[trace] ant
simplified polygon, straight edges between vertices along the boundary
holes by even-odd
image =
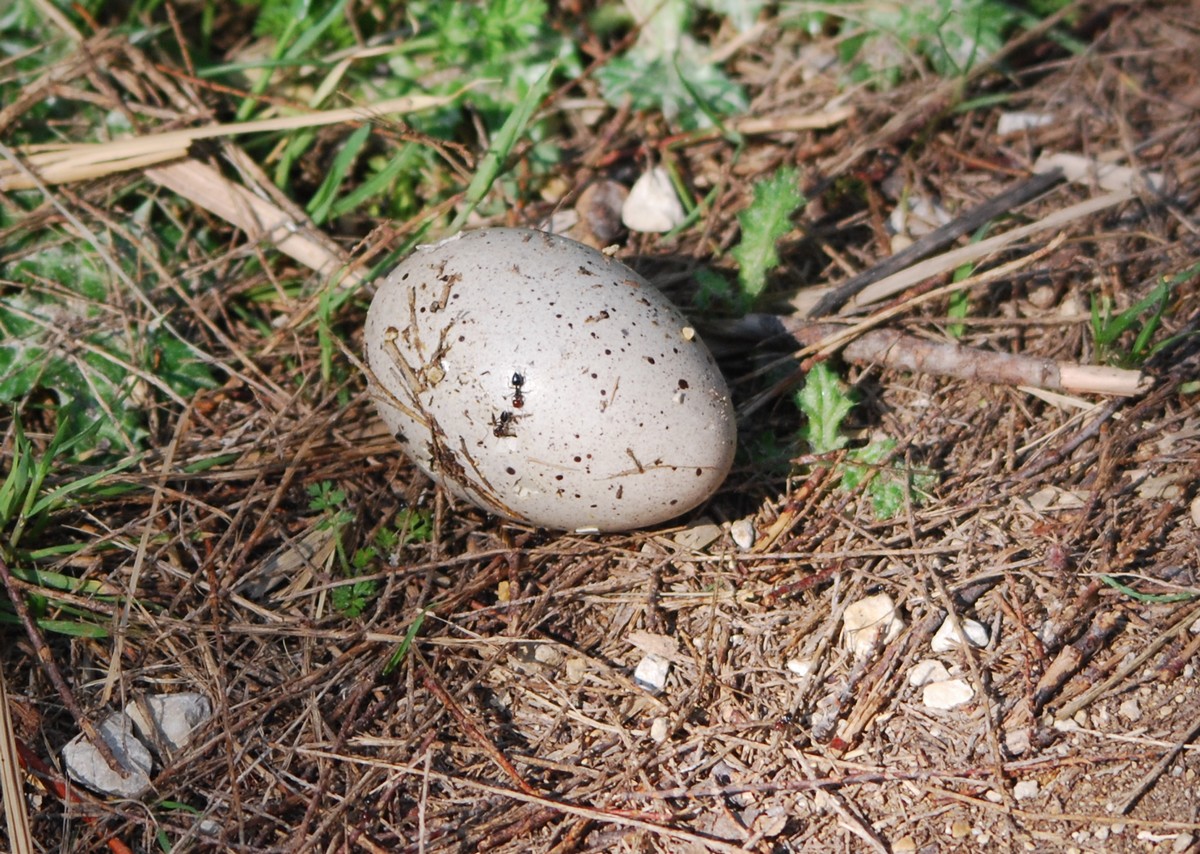
[[[518,372],[514,372],[511,378],[510,383],[514,390],[512,401],[512,407],[519,409],[524,407],[523,388],[525,381],[524,375]]]
[[[493,427],[493,435],[498,438],[515,437],[514,427],[514,423],[517,417],[510,411],[504,410],[497,416],[493,416],[490,423]]]

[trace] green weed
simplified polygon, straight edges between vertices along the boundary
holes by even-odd
[[[1125,368],[1137,367],[1157,352],[1179,340],[1179,335],[1152,344],[1174,288],[1200,274],[1200,263],[1172,277],[1163,277],[1150,293],[1124,311],[1113,314],[1111,300],[1106,296],[1091,299],[1091,326],[1097,361]],[[1128,332],[1134,338],[1122,347],[1121,343]]]
[[[875,516],[880,519],[891,519],[909,504],[918,505],[929,498],[929,491],[938,482],[935,473],[912,470],[893,460],[896,446],[896,439],[885,438],[849,452],[836,470],[840,488],[849,492],[857,489],[865,482]],[[834,371],[824,363],[819,363],[806,375],[804,387],[796,394],[796,403],[807,418],[801,434],[815,455],[824,455],[844,448],[849,441],[842,429],[843,422],[855,404]]]
[[[346,579],[356,579],[391,564],[398,550],[408,545],[428,541],[432,536],[432,518],[428,511],[406,509],[397,514],[392,525],[386,526],[376,533],[373,541],[349,553],[346,543],[347,535],[356,517],[350,508],[347,492],[324,480],[308,487],[309,509],[324,514],[316,526],[317,530],[328,530],[334,535],[335,554],[340,572]],[[334,587],[331,594],[333,608],[344,618],[351,619],[358,617],[368,608],[378,595],[378,582],[373,579],[360,579]]]
[[[633,20],[643,22],[637,42],[630,50],[607,63],[595,72],[604,96],[612,105],[620,105],[627,97],[636,110],[661,110],[666,119],[684,130],[710,127],[722,117],[743,113],[749,104],[744,90],[707,58],[707,48],[688,34],[697,7],[706,7],[719,14],[727,14],[739,28],[749,28],[757,17],[762,2],[736,2],[721,0],[693,3],[688,0],[624,0]]]
[[[800,189],[800,173],[796,168],[784,167],[771,176],[756,183],[753,190],[753,202],[737,215],[741,229],[741,240],[731,253],[739,268],[739,282],[742,294],[748,304],[757,299],[765,289],[768,273],[780,263],[776,248],[778,241],[793,229],[791,218],[807,201]]]
[[[911,74],[913,69],[925,65],[940,77],[951,77],[963,75],[975,64],[999,51],[1014,26],[1028,17],[1006,3],[995,0],[915,0],[903,3],[863,3],[850,0],[823,0],[798,2],[786,0],[781,4],[780,17],[789,24],[817,34],[832,26],[839,35],[839,58],[845,67],[847,79],[852,82],[869,82],[882,87],[890,87]]]
[[[86,548],[84,543],[61,543],[50,547],[32,548],[27,544],[39,542],[55,515],[94,496],[106,480],[137,463],[135,458],[53,486],[51,475],[82,446],[89,445],[99,425],[94,425],[82,432],[75,432],[73,417],[60,417],[58,429],[43,451],[39,452],[25,434],[20,414],[14,412],[12,424],[11,466],[0,488],[0,553],[14,577],[48,591],[56,590],[109,602],[115,601],[103,585],[38,568],[38,563],[63,557]],[[54,599],[52,594],[31,593],[27,598],[38,625],[44,630],[72,636],[103,637],[108,632],[97,620],[96,615],[76,605]],[[0,622],[13,623],[18,621],[8,601],[0,597]]]

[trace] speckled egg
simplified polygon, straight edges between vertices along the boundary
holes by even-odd
[[[715,361],[686,319],[657,289],[622,263],[569,239],[531,230],[500,228],[467,232],[416,251],[385,278],[368,312],[365,338],[372,390],[383,420],[416,463],[440,485],[489,512],[537,526],[580,531],[615,531],[660,524],[711,498],[729,471],[736,447],[736,425],[728,389]]]

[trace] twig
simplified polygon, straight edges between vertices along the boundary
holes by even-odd
[[[9,844],[14,854],[32,854],[34,850],[23,783],[19,770],[19,763],[8,698],[6,680],[0,668],[0,787],[2,791],[4,812],[7,822]]]
[[[1170,627],[1161,633],[1144,649],[1131,660],[1122,665],[1114,674],[1103,682],[1096,685],[1070,703],[1055,712],[1054,716],[1056,720],[1065,720],[1074,716],[1077,712],[1086,707],[1132,673],[1174,638],[1186,631],[1196,619],[1200,617],[1200,605],[1190,609]]]
[[[1150,381],[1137,371],[1100,366],[1088,366],[1036,357],[982,350],[953,343],[933,341],[889,329],[870,331],[847,345],[842,352],[844,360],[860,365],[881,364],[895,370],[954,377],[986,383],[1034,387],[1056,391],[1124,396],[1129,396],[1145,391]],[[804,346],[814,345],[843,331],[846,327],[831,323],[806,324],[791,316],[781,318],[782,328]]]
[[[428,689],[434,693],[472,739],[490,756],[524,793],[537,797],[539,792],[526,781],[512,763],[503,753],[470,719],[458,703],[440,683],[428,666],[423,663],[422,667],[424,671],[423,682]]]
[[[129,772],[117,759],[111,748],[88,718],[84,714],[54,661],[53,656],[30,612],[22,592],[14,581],[7,563],[0,555],[0,575],[11,603],[25,629],[44,671],[79,727],[94,746],[111,770],[123,778],[128,776]]]
[[[1147,792],[1151,789],[1173,761],[1177,758],[1187,744],[1200,736],[1200,717],[1197,717],[1183,737],[1171,748],[1116,809],[1120,815],[1127,815]]]
[[[324,235],[312,228],[309,223],[300,223],[274,204],[256,195],[246,188],[227,179],[215,169],[195,160],[186,160],[145,170],[147,177],[246,232],[251,240],[268,242],[281,251],[323,276],[331,276],[340,270],[344,270],[342,281],[345,285],[357,284],[362,278],[361,272],[347,269],[347,258],[333,247]]]
[[[390,99],[372,105],[248,122],[221,124],[140,136],[103,143],[53,144],[26,146],[18,149],[24,160],[46,184],[56,184],[96,178],[122,171],[146,167],[187,156],[191,144],[197,140],[251,133],[298,129],[354,121],[365,121],[382,114],[418,112],[451,103],[466,91],[484,81],[476,81],[447,96],[413,96]],[[29,189],[38,185],[9,157],[10,163],[0,163],[0,190]]]
[[[950,250],[878,281],[864,288],[852,301],[852,308],[858,308],[882,300],[925,280],[957,268],[961,265],[978,261],[1018,241],[1042,232],[1063,227],[1070,223],[1130,200],[1135,196],[1132,190],[1124,189],[1078,203],[1054,212],[1037,221],[986,239]]]
[[[993,218],[1010,211],[1035,198],[1061,179],[1063,173],[1058,169],[1041,174],[1036,174],[963,214],[954,220],[922,237],[906,248],[873,267],[838,285],[818,302],[809,313],[809,317],[820,317],[834,314],[851,299],[871,284],[908,268],[918,261],[948,245],[958,238],[975,230]]]

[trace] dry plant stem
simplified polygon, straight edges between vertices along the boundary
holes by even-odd
[[[191,144],[197,140],[253,133],[300,129],[340,123],[369,120],[377,115],[415,112],[448,104],[481,81],[477,81],[449,96],[417,96],[389,99],[372,106],[324,111],[314,114],[218,125],[146,135],[105,143],[53,144],[22,147],[21,156],[46,184],[55,184],[96,178],[117,172],[146,167],[187,156]],[[0,166],[0,190],[28,189],[36,186],[9,151],[4,155],[10,162]]]
[[[869,285],[908,268],[921,259],[939,250],[998,216],[1009,212],[1042,194],[1062,177],[1061,169],[1034,175],[1004,192],[979,205],[917,240],[906,248],[873,267],[836,286],[817,303],[808,314],[814,318],[832,315]]]
[[[329,277],[344,269],[341,284],[348,286],[357,285],[362,279],[361,272],[347,269],[348,259],[330,248],[325,240],[306,222],[298,222],[274,204],[261,198],[242,186],[229,181],[215,169],[191,158],[179,162],[145,170],[147,177],[246,232],[250,240],[267,242],[324,277]]]
[[[1105,681],[1094,686],[1076,699],[1054,713],[1055,720],[1067,720],[1079,711],[1089,705],[1135,671],[1174,638],[1187,631],[1193,622],[1200,617],[1200,605],[1187,610],[1181,618],[1160,634],[1144,649],[1131,660],[1125,663]]]
[[[1045,231],[1064,227],[1071,223],[1133,199],[1135,195],[1130,189],[1124,189],[1072,205],[1050,214],[1034,223],[1018,227],[986,239],[953,249],[888,276],[866,287],[853,299],[847,310],[857,309],[904,291],[922,281],[948,272],[966,264],[978,261],[1019,241]]]
[[[35,651],[45,673],[58,692],[60,697],[81,730],[92,743],[113,772],[124,778],[129,774],[118,761],[111,748],[84,714],[54,661],[52,654],[30,613],[23,594],[13,579],[7,562],[0,555],[0,575],[11,603],[18,616]]]
[[[18,757],[12,719],[10,714],[6,680],[0,667],[0,791],[2,791],[4,812],[6,817],[9,845],[14,854],[34,854],[34,847]]]
[[[1087,366],[1035,357],[981,350],[952,343],[934,341],[888,329],[867,332],[844,348],[841,354],[845,360],[858,365],[880,364],[894,370],[953,377],[980,382],[1081,393],[1129,396],[1144,390],[1145,381],[1140,372],[1099,366]],[[813,346],[839,335],[846,327],[831,323],[806,323],[790,316],[780,318],[782,327],[803,346]]]
[[[579,805],[557,801],[532,793],[508,789],[467,778],[453,776],[437,772],[426,772],[423,766],[409,766],[368,757],[349,756],[328,751],[299,747],[296,752],[305,756],[332,758],[339,761],[380,767],[396,773],[415,776],[426,775],[431,779],[448,786],[473,790],[489,795],[547,807],[558,812],[576,816],[602,823],[639,828],[655,835],[691,843],[724,854],[746,854],[746,848],[698,833],[658,824],[632,811]],[[656,797],[655,793],[648,793],[648,797]]]
[[[969,288],[1005,279],[1021,268],[1035,263],[1055,251],[1064,239],[1061,235],[1035,253],[979,275],[932,290],[904,303],[884,309],[853,325],[834,327],[835,331],[820,337],[790,357],[799,360],[812,355],[829,355],[873,328],[917,306]],[[866,347],[873,357],[868,362],[896,360],[907,370],[936,372],[940,363],[942,371],[952,366],[968,378],[977,378],[971,371],[990,364],[992,360],[974,351],[952,345],[923,345],[938,348],[909,366],[902,350],[886,337],[874,339],[875,347]],[[1139,372],[1102,368],[1088,370],[1078,366],[1071,366],[1066,373],[1067,380],[1076,384],[1084,381],[1090,389],[1110,394],[1133,394],[1148,389],[1148,381]],[[758,315],[725,325],[719,332],[752,339],[769,337],[782,332],[795,336],[808,325],[795,318]],[[796,383],[800,377],[793,375],[782,380],[746,403],[739,411],[739,417],[744,419]],[[1034,359],[1019,373],[1021,385],[1035,385],[1040,372]],[[1064,378],[1061,368],[1050,373],[1061,386]],[[971,365],[963,364],[963,352],[971,354]],[[808,367],[802,362],[802,371]]]
[[[450,713],[471,737],[515,783],[526,794],[537,796],[537,790],[526,782],[512,763],[469,717],[459,704],[441,684],[428,666],[422,663],[423,675],[423,682],[428,689],[436,695]]]

